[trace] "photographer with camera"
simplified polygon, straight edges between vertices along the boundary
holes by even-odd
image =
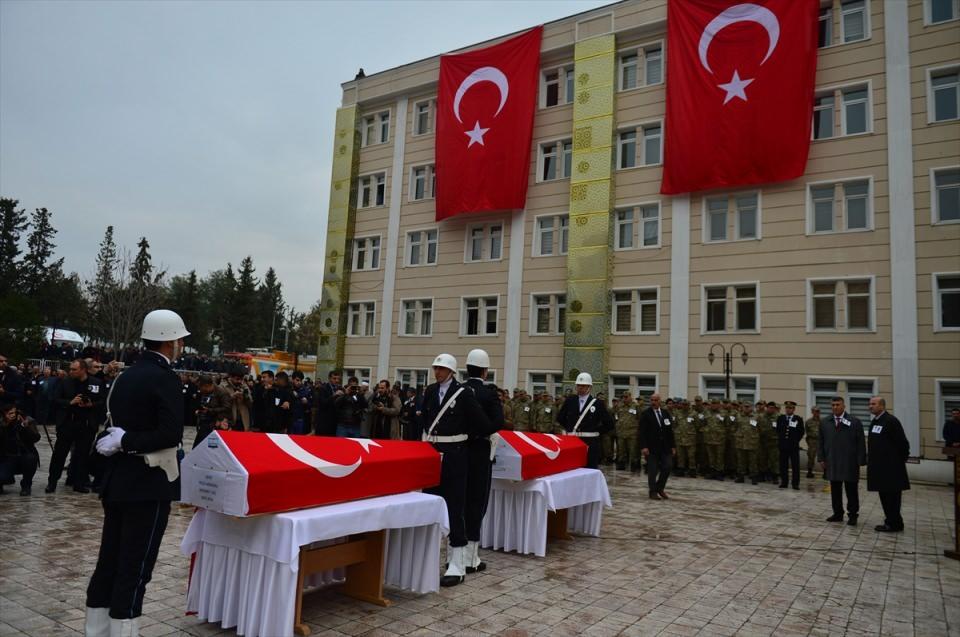
[[[350,377],[344,393],[335,400],[337,419],[336,436],[357,438],[361,436],[361,429],[363,417],[368,405],[357,377]]]
[[[14,404],[18,404],[23,398],[24,393],[23,384],[23,380],[17,369],[9,365],[7,357],[0,353],[0,400]]]
[[[374,393],[370,400],[370,408],[371,426],[370,437],[376,439],[399,439],[399,416],[402,408],[402,404],[398,396],[392,392],[389,381],[381,380],[377,385]]]
[[[39,455],[35,445],[41,437],[32,418],[21,413],[14,404],[4,404],[0,409],[0,494],[3,494],[3,486],[15,483],[15,475],[22,474],[20,496],[27,496],[31,494],[32,482],[39,464]]]
[[[337,436],[338,415],[336,401],[346,393],[341,385],[342,375],[339,370],[331,370],[328,374],[328,381],[315,387],[315,401],[312,413],[312,422],[315,435],[326,436]]]
[[[205,374],[200,377],[198,382],[199,396],[199,405],[195,412],[197,427],[197,433],[192,448],[196,448],[213,430],[226,430],[230,428],[228,420],[231,409],[232,397],[228,390],[215,384],[211,376]]]
[[[53,493],[62,474],[67,455],[72,447],[71,464],[74,475],[78,479],[73,485],[73,491],[81,493],[89,493],[90,489],[86,484],[88,457],[98,425],[96,418],[105,400],[102,381],[97,377],[89,375],[87,364],[83,359],[77,359],[70,362],[69,376],[58,385],[54,403],[57,407],[57,438],[50,463],[48,482],[45,493]]]
[[[250,431],[252,422],[251,411],[253,401],[252,392],[244,380],[243,369],[234,367],[229,371],[229,375],[224,387],[231,395],[231,411],[229,417],[232,429],[240,431]]]

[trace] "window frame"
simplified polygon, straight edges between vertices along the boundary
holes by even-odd
[[[406,297],[398,299],[399,308],[398,315],[398,323],[397,336],[409,338],[432,338],[433,334],[432,330],[434,319],[436,312],[436,304],[435,297]],[[423,310],[422,301],[430,301],[431,307],[430,329],[428,334],[419,333],[413,334],[408,334],[403,331],[405,314],[404,304],[407,302],[413,302],[417,303],[416,310],[415,327],[417,332],[422,332],[422,320]]]
[[[372,383],[372,367],[363,367],[350,364],[351,365],[345,365],[342,370],[342,378],[345,383],[351,376],[356,376],[362,385],[363,382]]]
[[[408,203],[418,203],[435,199],[435,180],[436,176],[435,169],[435,163],[432,162],[424,164],[419,164],[411,165],[409,170],[408,193]],[[421,168],[426,169],[424,189],[425,196],[422,198],[415,198],[415,193],[416,171]]]
[[[657,39],[618,49],[616,53],[617,58],[616,71],[617,75],[616,82],[616,92],[628,92],[661,86],[665,83],[666,67],[666,42],[664,38]],[[624,88],[622,80],[622,58],[631,54],[636,55],[636,73],[637,85],[630,88]],[[652,83],[647,81],[647,51],[659,47],[660,53],[660,81]]]
[[[376,300],[352,300],[348,302],[347,313],[346,338],[367,338],[377,336],[377,315],[376,308],[377,304]],[[351,308],[356,305],[361,307],[359,319],[363,328],[359,334],[352,334],[352,328],[354,324],[354,318]],[[372,333],[365,333],[366,321],[366,314],[368,310],[368,306],[372,306],[374,316]]]
[[[939,442],[943,442],[943,425],[946,420],[946,412],[944,403],[947,397],[944,394],[942,386],[947,383],[954,384],[960,384],[960,377],[956,378],[945,378],[939,377],[933,379],[934,385],[935,409],[935,439]]]
[[[638,397],[640,387],[646,388],[652,387],[647,385],[640,385],[638,381],[639,377],[651,377],[655,380],[650,394],[644,393],[645,400],[651,395],[659,392],[660,384],[660,372],[629,372],[609,371],[607,375],[608,407],[614,398],[620,399],[622,395],[622,391],[625,387],[629,388],[630,393],[635,401]],[[629,384],[626,386],[614,383],[614,377],[629,377]]]
[[[531,233],[531,257],[557,257],[564,256],[568,253],[562,250],[562,235],[563,231],[562,218],[566,216],[568,223],[566,231],[569,232],[569,212],[555,212],[536,215],[533,219],[533,229]],[[541,233],[539,228],[540,220],[547,217],[554,218],[555,222],[551,230],[552,234],[551,245],[552,252],[548,254],[542,254],[540,237]]]
[[[363,148],[385,144],[389,142],[393,133],[393,116],[391,107],[380,109],[364,114],[361,119],[361,125],[360,129],[361,135],[361,148]],[[373,117],[375,127],[380,130],[381,124],[379,117],[385,113],[387,113],[388,132],[386,138],[372,143],[367,137],[367,120]]]
[[[559,296],[566,297],[567,291],[538,291],[529,293],[528,316],[528,336],[534,337],[557,336],[563,336],[564,331],[559,319]],[[545,332],[540,332],[536,330],[537,323],[536,310],[540,307],[536,303],[536,297],[549,297],[550,301],[549,308],[549,331]],[[566,310],[566,303],[564,299],[563,305]]]
[[[538,95],[538,109],[541,110],[571,105],[573,102],[573,96],[566,95],[567,91],[566,82],[566,71],[575,71],[574,61],[570,61],[565,63],[539,68]],[[546,100],[547,95],[546,90],[547,84],[546,75],[552,71],[557,71],[558,93],[558,104],[547,105]]]
[[[466,224],[464,228],[464,244],[463,263],[468,264],[475,263],[503,261],[504,245],[506,223],[502,220],[494,220],[496,221],[479,222]],[[491,229],[495,226],[500,226],[500,253],[498,257],[494,258],[490,258],[491,236]],[[476,259],[472,258],[472,231],[479,228],[482,229],[481,246],[481,257]]]
[[[386,170],[379,170],[357,175],[357,183],[356,210],[366,210],[386,207],[388,200],[388,182]],[[372,182],[371,188],[372,188],[371,204],[366,206],[362,206],[362,191],[363,187],[362,183],[363,179],[376,177],[380,175],[384,176],[383,177],[384,194],[383,203],[377,204],[376,192],[378,185],[376,182]]]
[[[846,412],[853,414],[850,410],[851,402],[848,386],[848,382],[868,382],[872,383],[872,391],[871,396],[878,395],[879,377],[842,376],[813,374],[806,376],[806,405],[808,413],[816,403],[816,395],[825,395],[821,392],[815,392],[813,388],[814,381],[837,382],[837,387],[833,394],[844,397]],[[869,426],[869,419],[860,420],[865,429]],[[821,411],[821,417],[830,417],[830,412],[828,408],[826,412]],[[865,397],[865,395],[856,394],[857,397]]]
[[[763,193],[762,188],[731,191],[719,191],[710,196],[704,194],[701,198],[701,241],[702,245],[715,244],[723,244],[750,241],[761,241],[763,237]],[[756,193],[756,237],[739,238],[739,212],[736,206],[736,198]],[[727,202],[726,217],[726,239],[710,239],[709,224],[709,215],[707,203],[708,199],[717,199],[721,196],[725,197]],[[734,238],[731,238],[731,230]]]
[[[730,373],[731,384],[731,388],[734,392],[731,398],[736,398],[736,380],[741,379],[752,379],[755,385],[754,392],[754,397],[751,401],[751,405],[755,404],[757,396],[761,396],[760,374]],[[703,396],[705,400],[708,400],[707,380],[714,380],[725,381],[725,377],[723,373],[699,372],[698,385],[699,395]]]
[[[827,333],[860,333],[864,334],[877,333],[877,301],[876,274],[862,274],[860,275],[848,275],[828,277],[810,277],[805,279],[806,313],[805,330],[806,334]],[[846,284],[849,281],[869,281],[869,295],[870,309],[869,316],[870,328],[850,328],[848,313],[848,296]],[[829,283],[834,282],[834,328],[814,328],[813,299],[813,284],[818,283]],[[836,289],[836,284],[842,281],[845,283],[842,294]],[[841,326],[841,307],[844,308]]]
[[[561,392],[563,388],[563,375],[562,371],[550,370],[546,370],[526,369],[525,389],[528,394],[532,395],[533,391],[533,382],[531,376],[535,374],[541,374],[545,375],[545,382],[546,390],[552,397],[557,395],[558,388]]]
[[[572,141],[572,137],[563,136],[555,138],[547,139],[538,142],[537,148],[536,183],[554,183],[569,179],[571,175],[562,174],[565,172],[564,148],[564,144],[569,143],[571,146],[571,157],[573,152]],[[556,162],[557,160],[556,177],[549,179],[543,178],[543,173],[545,158],[544,146],[553,144],[557,144],[557,149]],[[571,174],[573,168],[571,160]]]
[[[661,285],[655,285],[638,287],[634,286],[609,288],[611,309],[609,330],[611,335],[620,336],[624,335],[643,336],[658,336],[661,331]],[[615,294],[631,292],[630,306],[631,310],[631,327],[629,331],[616,331],[616,314],[613,310]],[[649,301],[641,302],[638,295],[642,292],[654,292],[656,296],[655,304],[656,310],[655,316],[656,326],[654,330],[642,330],[641,305]]]
[[[807,182],[805,201],[806,215],[805,236],[820,236],[864,232],[871,232],[875,230],[875,200],[874,175],[861,175],[836,179]],[[867,224],[865,228],[848,229],[849,219],[846,202],[846,198],[842,193],[838,202],[837,189],[847,183],[867,181]],[[832,218],[833,230],[816,230],[815,205],[812,191],[815,187],[833,186],[833,211]],[[840,220],[844,229],[837,229],[838,212],[837,208],[838,204],[842,207],[840,211]]]
[[[935,119],[935,112],[934,91],[932,82],[933,78],[933,74],[942,71],[952,71],[960,75],[960,64],[954,63],[925,68],[926,98],[927,125],[946,124],[960,120],[960,78],[958,78],[957,99],[957,110],[958,116],[954,118],[941,120]]]
[[[436,266],[439,261],[439,226],[424,227],[406,230],[404,242],[404,267],[419,267]],[[416,264],[410,263],[410,259],[412,244],[411,235],[415,233],[420,233],[424,236],[421,242],[421,247],[424,251],[424,262]],[[431,231],[436,231],[436,243],[437,249],[435,250],[436,260],[432,263],[428,262],[429,248],[428,250],[429,241],[426,235]]]
[[[761,320],[762,314],[762,307],[761,282],[757,280],[744,281],[707,283],[700,283],[700,336],[723,334],[760,334],[762,330]],[[736,329],[737,315],[737,305],[736,288],[750,286],[755,286],[755,329],[743,330]],[[725,288],[725,297],[724,330],[707,330],[707,289]],[[734,311],[731,319],[731,309]]]
[[[939,203],[939,199],[936,195],[937,190],[936,181],[936,174],[940,172],[951,170],[960,170],[960,164],[956,165],[936,167],[929,170],[931,225],[950,225],[960,223],[960,218],[944,220],[940,219]]]
[[[471,338],[498,337],[500,328],[500,306],[501,294],[497,293],[493,294],[484,294],[464,296],[460,296],[460,310],[459,333],[459,337]],[[474,299],[478,300],[478,328],[487,323],[484,314],[489,308],[485,303],[486,299],[495,298],[496,302],[495,306],[497,314],[496,320],[497,330],[492,333],[483,331],[476,334],[469,334],[467,331],[468,320],[467,315],[467,302]]]
[[[826,141],[872,134],[874,133],[874,107],[873,78],[814,88],[814,98],[821,97],[828,93],[832,94],[834,101],[834,114],[832,124],[832,133],[829,137],[814,138],[814,129],[811,124],[810,142],[826,142]],[[867,127],[864,132],[856,133],[845,133],[846,117],[842,94],[843,90],[865,86],[867,91]],[[840,108],[840,117],[838,123],[836,112]]]
[[[953,17],[941,21],[933,22],[932,17],[932,4],[930,0],[923,0],[924,19],[923,23],[925,27],[943,25],[960,19],[960,0],[951,0],[953,7]]]
[[[351,239],[351,253],[350,258],[351,268],[351,272],[371,272],[378,271],[381,267],[383,259],[383,240],[381,234],[372,234],[370,235],[356,236]],[[371,267],[357,268],[357,241],[363,241],[368,242],[365,248],[365,254],[370,255],[370,250],[369,241],[375,238],[378,242],[377,247],[377,267]]]
[[[408,368],[400,367],[394,367],[394,383],[401,382],[401,372],[413,372],[414,374],[417,372],[425,372],[425,382],[422,388],[425,388],[431,384],[430,375],[430,368],[420,368],[412,367]],[[409,386],[415,389],[420,385],[409,385]]]
[[[934,333],[951,333],[960,332],[960,326],[956,327],[942,326],[942,293],[940,289],[939,280],[940,277],[956,277],[960,278],[960,271],[947,271],[945,272],[935,272],[931,274],[932,314],[932,324]],[[960,288],[956,291],[960,295]]]
[[[436,96],[431,97],[414,101],[412,110],[411,137],[421,137],[429,135],[435,132]],[[417,132],[418,116],[417,108],[423,104],[428,104],[427,119],[427,130],[419,132]]]
[[[863,26],[864,34],[863,38],[852,40],[846,40],[844,25],[844,16],[846,15],[843,9],[843,0],[839,0],[836,4],[839,20],[839,40],[836,44],[854,44],[869,41],[872,37],[871,0],[863,0],[864,4],[863,10],[864,16],[864,22]]]

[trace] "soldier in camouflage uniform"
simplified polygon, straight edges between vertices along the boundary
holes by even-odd
[[[553,407],[553,403],[547,391],[543,391],[540,395],[538,400],[534,409],[534,430],[541,433],[553,433],[555,422],[555,412]]]
[[[600,433],[601,451],[601,464],[613,464],[616,453],[616,428]],[[613,398],[608,408],[611,416],[616,423],[616,412],[619,401],[615,398]],[[597,395],[597,400],[606,402],[605,393],[599,391]]]
[[[759,400],[755,405],[754,415],[758,422],[758,426],[760,437],[760,441],[757,453],[757,459],[759,474],[759,478],[761,482],[767,481],[769,477],[767,473],[769,463],[768,460],[768,438],[774,435],[774,428],[769,421],[766,412],[766,401]]]
[[[634,401],[629,391],[624,391],[614,415],[617,440],[617,451],[616,466],[618,470],[638,471],[640,460],[637,444],[639,420],[637,405]]]
[[[677,423],[674,431],[677,448],[677,464],[676,475],[696,478],[696,457],[697,423],[696,413],[691,408],[687,400],[682,400],[675,416]]]
[[[805,421],[805,439],[807,447],[807,478],[814,478],[814,469],[816,462],[820,433],[819,429],[820,423],[820,409],[814,405],[812,410],[812,414],[811,418]]]
[[[725,423],[725,431],[723,455],[724,467],[725,476],[733,478],[737,473],[737,457],[735,444],[736,432],[739,425],[738,417],[739,415],[739,404],[735,401],[728,401],[725,406],[724,415],[726,416]]]
[[[764,428],[770,433],[766,439],[766,456],[767,464],[766,469],[771,481],[779,483],[779,443],[776,430],[776,424],[779,413],[779,406],[773,401],[769,401],[766,406],[767,425]]]
[[[514,430],[519,431],[531,431],[533,424],[533,406],[529,398],[525,392],[521,390],[518,397],[514,401],[514,406],[512,411]]]
[[[691,415],[694,419],[696,434],[695,464],[700,474],[707,476],[709,469],[704,434],[706,422],[707,410],[707,406],[700,395],[696,395],[691,406]]]
[[[502,390],[501,402],[504,415],[504,428],[510,430],[514,429],[514,425],[513,423],[514,419],[513,415],[514,409],[514,400],[510,398],[509,394],[507,390]],[[514,389],[514,395],[518,395],[519,389]]]
[[[725,423],[726,417],[721,410],[721,402],[717,399],[711,400],[709,411],[705,419],[704,437],[707,451],[709,471],[707,478],[723,481],[723,451],[726,432]]]
[[[760,443],[759,432],[760,424],[753,412],[753,407],[748,403],[744,403],[736,436],[736,443],[738,467],[737,483],[743,483],[749,474],[751,480],[751,484],[756,485],[758,481],[757,451]]]

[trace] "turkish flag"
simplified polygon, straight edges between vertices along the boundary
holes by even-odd
[[[435,159],[437,220],[467,212],[521,209],[525,206],[533,123],[537,97],[540,49],[543,30],[541,26],[516,37],[484,49],[441,57],[438,96]]]
[[[757,0],[752,3],[739,3],[728,0],[687,0],[668,2],[668,55],[664,163],[661,193],[672,194],[793,179],[804,173],[810,142],[817,46],[818,0]]]

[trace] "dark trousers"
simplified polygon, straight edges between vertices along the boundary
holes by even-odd
[[[467,441],[468,466],[465,515],[466,536],[468,541],[479,541],[483,518],[486,512],[490,493],[492,470],[492,463],[490,459],[490,441],[486,438]]]
[[[651,451],[647,457],[648,471],[648,482],[650,493],[658,493],[664,491],[669,476],[673,465],[672,455],[669,449],[664,451]]]
[[[894,529],[901,530],[905,527],[901,513],[901,509],[902,491],[897,490],[895,491],[884,491],[878,492],[885,517],[885,524]]]
[[[847,510],[849,515],[858,515],[859,509],[858,481],[830,481],[833,513],[842,516],[844,511],[843,506],[843,498],[842,494],[845,490],[847,499]]]
[[[792,448],[785,448],[781,447],[779,451],[779,462],[780,484],[785,486],[788,481],[788,467],[792,469],[791,480],[792,485],[798,487],[800,480],[799,457],[799,447],[795,446]]]
[[[109,608],[109,616],[116,619],[127,619],[141,616],[145,585],[150,581],[170,512],[170,501],[144,501],[140,502],[103,502],[104,520],[98,560],[87,590],[86,606],[93,608]]]
[[[21,487],[28,487],[32,486],[33,479],[38,467],[39,460],[39,456],[35,453],[26,453],[14,456],[6,456],[0,457],[0,486],[15,483],[15,475],[22,474]]]
[[[447,506],[450,530],[449,537],[449,547],[461,547],[467,544],[465,513],[467,494],[468,466],[467,443],[437,443],[433,445],[441,455],[442,460],[440,485],[424,491],[443,498]]]
[[[73,447],[74,450],[71,457],[71,475],[74,479],[74,487],[82,486],[87,480],[87,461],[94,436],[94,430],[85,423],[67,422],[57,428],[57,437],[50,463],[48,482],[55,485],[59,480],[62,474],[67,455]]]
[[[587,446],[587,459],[586,468],[597,469],[600,463],[602,454],[602,445],[600,437],[596,437],[582,438],[581,439]]]

